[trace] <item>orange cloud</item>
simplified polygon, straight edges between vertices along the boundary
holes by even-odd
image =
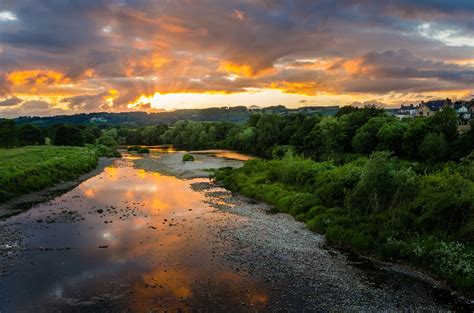
[[[313,96],[317,95],[320,92],[330,91],[330,88],[321,84],[317,82],[310,82],[312,81],[304,82],[295,82],[279,81],[270,83],[268,87],[272,89],[276,89],[280,90],[285,93],[297,94]]]
[[[246,77],[252,77],[268,75],[275,72],[275,68],[270,68],[259,70],[247,64],[239,64],[229,61],[221,61],[218,70],[226,73],[233,74]]]
[[[15,86],[31,86],[48,85],[65,84],[70,82],[69,78],[65,77],[62,73],[49,70],[28,70],[24,71],[15,71],[8,74],[7,78],[10,83]]]
[[[170,59],[155,53],[149,56],[141,58],[137,58],[128,60],[127,64],[127,68],[126,72],[127,76],[132,76],[136,74],[144,69],[148,70],[153,69],[158,69],[169,62],[170,62]]]
[[[345,61],[342,65],[343,69],[349,74],[354,75],[364,74],[365,73],[367,69],[365,64],[362,59],[358,58],[354,59],[353,59]]]

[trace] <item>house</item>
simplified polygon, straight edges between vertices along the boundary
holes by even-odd
[[[460,124],[468,124],[470,119],[471,119],[472,114],[470,111],[470,105],[472,108],[472,103],[471,103],[464,101],[456,101],[453,106],[453,108],[459,116]]]
[[[422,101],[419,106],[417,110],[417,116],[431,116],[435,115],[437,111],[446,106],[452,106],[452,102],[449,98],[445,100],[434,100],[426,102]]]
[[[412,104],[408,105],[401,105],[401,107],[396,111],[399,111],[395,113],[398,115],[401,115],[416,116],[418,111],[418,107]]]

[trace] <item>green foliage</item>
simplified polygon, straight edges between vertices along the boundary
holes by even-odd
[[[442,133],[427,133],[420,145],[419,149],[419,153],[421,157],[428,161],[435,162],[441,161],[445,159],[447,155],[448,149],[446,139]]]
[[[94,150],[76,147],[64,147],[42,146],[40,147],[26,147],[11,149],[0,149],[0,202],[4,202],[19,195],[39,190],[52,185],[61,181],[74,178],[93,169],[96,165],[98,156]]]
[[[193,155],[189,154],[184,154],[182,158],[183,162],[194,161],[195,159]]]
[[[20,145],[44,145],[45,143],[45,138],[42,131],[39,127],[29,124],[25,124],[20,126],[19,131],[19,139]]]
[[[19,142],[18,128],[13,120],[3,120],[1,121],[0,122],[0,148],[9,148],[13,147],[18,146]]]
[[[379,143],[378,150],[383,150],[391,152],[398,156],[401,155],[402,149],[403,138],[404,134],[408,127],[407,123],[400,121],[391,121],[393,122],[386,123],[378,130],[377,136]]]
[[[346,206],[350,209],[354,209],[364,214],[368,214],[398,207],[413,199],[417,185],[417,179],[415,174],[411,168],[402,167],[398,168],[397,164],[390,158],[390,154],[386,152],[377,152],[372,155],[365,165],[360,180],[346,199]]]
[[[148,148],[139,146],[130,146],[132,147],[128,147],[127,151],[132,152],[143,153],[147,154],[151,152],[150,151]]]
[[[58,146],[84,146],[84,138],[81,129],[74,126],[66,125],[58,125],[54,130],[52,138],[52,144]]]
[[[452,141],[458,138],[458,133],[457,129],[458,123],[458,115],[454,109],[450,107],[445,107],[438,111],[430,121],[433,128],[435,130],[442,133],[448,141]]]
[[[118,144],[113,138],[108,135],[102,135],[98,140],[98,144],[106,146],[111,148],[115,148],[119,145]]]
[[[119,158],[121,157],[121,153],[114,147],[109,147],[104,145],[98,144],[93,145],[89,144],[86,144],[85,147],[96,152],[97,155],[101,157],[115,158]]]
[[[459,288],[469,290],[474,287],[473,271],[474,267],[473,251],[474,235],[474,156],[464,158],[460,164],[449,163],[440,171],[434,171],[430,174],[416,173],[412,167],[414,164],[396,159],[387,152],[375,152],[368,158],[359,158],[338,166],[332,161],[319,162],[293,157],[270,161],[254,160],[247,161],[242,168],[236,169],[227,168],[218,170],[215,177],[226,187],[250,197],[273,204],[278,211],[289,213],[299,220],[305,221],[310,229],[325,234],[328,241],[361,252],[375,254],[385,259],[401,258],[408,259],[448,280]]]
[[[356,134],[352,140],[352,145],[355,151],[362,154],[369,154],[376,149],[379,144],[378,135],[379,131],[382,127],[382,126],[388,122],[388,119],[384,117],[373,117],[365,124],[357,130]]]

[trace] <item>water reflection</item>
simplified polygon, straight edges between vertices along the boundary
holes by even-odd
[[[8,275],[0,279],[0,311],[33,311],[122,310],[145,311],[150,309],[187,311],[198,309],[234,310],[238,306],[247,305],[260,310],[268,303],[267,286],[259,279],[240,269],[236,270],[234,265],[224,258],[223,253],[232,249],[230,245],[212,234],[213,228],[241,222],[241,218],[211,209],[204,194],[191,189],[191,183],[208,181],[206,179],[184,180],[132,168],[131,155],[105,169],[100,175],[88,180],[73,190],[45,204],[40,205],[23,214],[8,220],[7,227],[21,231],[24,235],[24,253],[11,256],[12,267],[8,269]]]
[[[256,158],[255,157],[250,155],[244,154],[238,152],[227,150],[202,150],[198,151],[192,151],[192,153],[203,154],[208,154],[216,157],[230,159],[236,160],[245,161],[252,159]]]

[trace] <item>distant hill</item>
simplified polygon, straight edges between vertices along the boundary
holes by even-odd
[[[29,123],[41,126],[48,126],[65,123],[70,124],[111,124],[116,125],[120,124],[141,125],[155,125],[173,123],[180,120],[207,121],[220,121],[243,122],[247,120],[250,114],[259,113],[287,114],[294,113],[301,113],[309,115],[319,114],[324,115],[335,115],[339,107],[338,106],[326,107],[305,107],[294,109],[289,109],[283,106],[275,106],[263,108],[255,108],[249,109],[244,106],[228,107],[197,109],[184,109],[166,112],[153,113],[141,112],[133,112],[111,113],[107,112],[93,113],[84,113],[72,115],[62,115],[43,117],[36,117],[26,116],[15,118],[16,124],[25,124]]]

